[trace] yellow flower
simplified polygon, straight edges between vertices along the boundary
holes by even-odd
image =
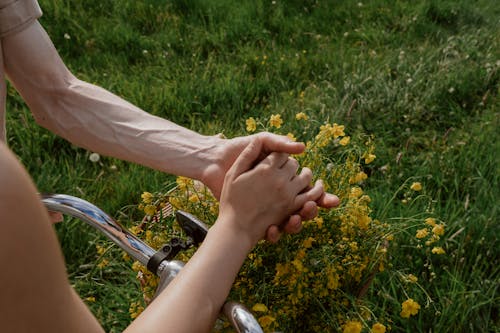
[[[314,220],[316,223],[318,227],[318,229],[322,229],[323,227],[324,222],[323,218],[318,216],[318,218],[317,216]]]
[[[180,176],[176,178],[176,182],[180,190],[185,190],[191,183],[192,185],[192,180],[189,178],[181,176]]]
[[[258,319],[259,324],[263,327],[261,328],[266,328],[270,326],[275,320],[275,318],[271,316],[267,315],[266,315],[259,318]]]
[[[432,253],[434,254],[438,254],[439,255],[444,254],[446,253],[444,249],[441,247],[435,247],[432,249]]]
[[[152,231],[151,230],[147,230],[145,234],[145,239],[149,244],[152,240],[154,235]]]
[[[107,259],[102,259],[100,263],[96,265],[98,266],[97,267],[101,269],[107,266],[108,266],[109,262]]]
[[[156,213],[156,206],[152,205],[147,205],[144,207],[144,211],[147,215],[152,216]]]
[[[344,130],[344,125],[339,125],[335,123],[334,122],[332,130],[333,136],[335,138],[336,138],[340,136],[344,136],[345,135]]]
[[[308,120],[309,118],[304,112],[300,112],[296,114],[296,120]]]
[[[368,178],[367,174],[362,171],[361,171],[354,176],[349,179],[349,182],[350,184],[359,183]]]
[[[366,153],[364,154],[365,164],[370,164],[376,157],[376,155],[370,153]]]
[[[374,333],[384,333],[386,332],[386,328],[383,324],[379,323],[375,323],[372,327],[371,332]]]
[[[422,190],[422,186],[420,182],[414,182],[410,187],[411,190],[416,191],[417,191],[417,192]]]
[[[420,305],[412,299],[410,297],[409,299],[403,302],[402,305],[402,310],[400,314],[402,318],[408,318],[412,315],[416,315],[420,309]]]
[[[95,302],[96,300],[94,296],[90,296],[84,299],[88,302]]]
[[[343,327],[343,333],[360,333],[362,329],[362,324],[358,321],[348,321]]]
[[[142,200],[145,204],[148,204],[152,202],[153,196],[150,192],[143,192],[141,196]]]
[[[337,273],[331,270],[328,271],[327,280],[327,288],[331,290],[334,290],[338,288],[339,286],[339,277]]]
[[[139,234],[144,231],[138,226],[131,226],[133,227],[129,228],[130,232],[131,232],[135,235],[139,235]]]
[[[133,319],[137,318],[144,309],[144,307],[137,301],[138,302],[133,302],[130,304],[129,311],[130,317]]]
[[[132,270],[137,272],[141,271],[144,266],[141,265],[138,261],[134,261],[132,265]]]
[[[372,220],[368,215],[364,215],[359,216],[358,221],[358,226],[362,229],[367,229],[369,226]]]
[[[339,142],[340,145],[345,146],[350,142],[350,136],[346,136],[342,138]]]
[[[329,144],[329,143],[332,138],[335,139],[340,136],[344,136],[345,135],[344,130],[344,125],[339,125],[335,123],[334,122],[333,126],[327,123],[328,124],[322,125],[320,126],[320,130],[319,132],[316,136],[316,144],[320,147],[324,147]]]
[[[197,196],[199,195],[193,194],[190,196],[189,197],[188,201],[192,203],[196,203],[200,201],[199,197]]]
[[[429,218],[425,219],[425,222],[426,224],[434,227],[436,224],[436,222],[434,218]]]
[[[297,140],[294,135],[293,133],[288,133],[287,136],[289,139],[295,142]]]
[[[255,304],[252,308],[253,311],[258,312],[267,312],[268,310],[267,306],[261,303],[256,303],[258,304]]]
[[[277,114],[278,115],[271,115],[270,121],[270,126],[273,127],[280,128],[283,123],[283,120],[281,119],[281,115]]]
[[[416,237],[417,238],[422,239],[420,238],[425,238],[428,234],[429,233],[427,229],[425,228],[417,230]]]
[[[254,132],[256,129],[256,122],[254,118],[252,117],[251,117],[246,120],[246,130],[249,132]]]
[[[418,279],[415,275],[411,274],[408,274],[407,277],[408,282],[412,283],[416,283],[418,280]]]
[[[436,236],[440,236],[444,234],[444,225],[440,224],[439,225],[435,225],[432,230],[432,231]]]
[[[296,269],[297,271],[302,272],[304,271],[304,267],[301,261],[297,259],[295,259],[291,262]]]
[[[310,237],[306,239],[303,242],[303,247],[307,249],[307,248],[311,248],[312,247],[312,243],[316,240],[312,237]]]
[[[360,196],[363,195],[363,191],[360,187],[356,186],[351,188],[349,197],[354,198],[362,197]]]
[[[98,255],[102,255],[106,252],[106,248],[98,244],[96,244],[96,248],[97,252]]]

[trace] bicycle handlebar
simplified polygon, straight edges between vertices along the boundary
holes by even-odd
[[[79,219],[99,230],[135,260],[147,267],[148,260],[157,252],[121,225],[102,210],[96,206],[85,200],[76,197],[63,194],[43,194],[42,201],[48,210],[65,214]],[[234,327],[238,333],[263,333],[262,329],[255,318],[243,305],[233,302],[226,302],[223,307],[222,312]],[[159,286],[156,292],[156,296],[168,285],[184,266],[184,262],[173,260],[164,260],[159,266],[156,273],[160,278]]]

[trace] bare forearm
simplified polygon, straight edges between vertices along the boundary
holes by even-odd
[[[128,329],[127,333],[138,332],[208,332],[212,327],[229,292],[237,273],[253,244],[242,236],[238,235],[222,221],[218,221],[211,229],[202,245],[193,257],[169,286],[144,312]]]
[[[213,162],[213,151],[221,139],[200,135],[164,119],[151,115],[106,90],[79,80],[72,75],[64,64],[43,28],[36,22],[29,27],[16,35],[7,37],[2,41],[4,54],[5,69],[11,81],[23,97],[32,111],[38,123],[75,144],[99,153],[138,163],[167,172],[199,179],[205,168]]]
[[[38,120],[41,124],[74,144],[102,154],[137,163],[159,170],[170,173],[200,179],[202,171],[211,163],[214,156],[213,152],[220,140],[219,138],[204,136],[168,121],[145,112],[115,95],[101,88],[73,78],[57,100],[52,100],[56,104],[51,106],[51,99],[45,99],[38,105],[34,106],[35,113],[45,114],[49,117],[45,120]]]

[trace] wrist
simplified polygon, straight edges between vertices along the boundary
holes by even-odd
[[[246,256],[253,248],[255,246],[259,239],[250,232],[241,227],[236,221],[237,217],[233,216],[224,215],[219,217],[214,225],[210,230],[217,237],[221,239],[226,243],[229,244],[234,251],[242,253]]]
[[[219,197],[225,175],[226,168],[225,163],[227,163],[224,148],[228,140],[218,135],[214,136],[205,136],[204,140],[202,156],[203,160],[203,167],[199,169],[198,179],[214,191],[217,198]]]

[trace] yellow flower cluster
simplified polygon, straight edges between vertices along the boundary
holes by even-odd
[[[386,332],[386,328],[383,324],[379,323],[376,323],[372,326],[371,333],[384,333]]]
[[[256,130],[257,126],[255,119],[252,117],[251,117],[246,120],[246,131],[249,132],[254,132]]]
[[[347,329],[356,324],[348,323],[345,303],[351,304],[345,294],[356,295],[367,288],[365,280],[369,276],[384,269],[387,259],[385,244],[388,225],[371,218],[370,199],[359,185],[368,178],[362,167],[360,161],[374,159],[374,146],[371,139],[363,141],[362,149],[348,148],[352,138],[345,135],[345,126],[334,123],[321,125],[318,133],[311,135],[311,139],[306,144],[307,148],[305,153],[297,157],[301,165],[313,169],[318,178],[323,179],[326,188],[340,196],[343,205],[335,210],[322,210],[314,220],[304,223],[303,231],[299,235],[284,237],[277,246],[261,244],[250,254],[235,282],[233,290],[234,298],[243,300],[247,304],[255,304],[252,308],[265,331],[285,330],[298,330],[302,327],[314,327],[315,331],[322,332],[330,330],[331,323],[322,323],[322,313],[309,313],[308,309],[319,301],[332,317],[340,316],[339,320]],[[179,177],[176,190],[170,194],[169,202],[176,208],[188,211],[209,223],[215,222],[218,209],[217,201],[211,194],[196,188],[195,182]],[[336,160],[335,165],[331,161],[331,149],[348,149],[342,152],[346,158]],[[280,128],[285,124],[279,115],[272,115],[268,123],[274,128]],[[252,131],[259,121],[250,117],[246,121],[247,131]],[[295,121],[307,122],[310,118],[304,113],[297,113]],[[264,284],[269,292],[264,295],[258,291]],[[375,326],[375,332],[383,332],[382,323]],[[291,131],[288,136],[296,138]]]
[[[129,313],[131,318],[133,319],[137,318],[144,309],[144,307],[141,302],[137,301],[133,301],[135,302],[132,302],[129,308]]]
[[[153,194],[149,192],[143,192],[141,195],[142,202],[137,207],[145,213],[148,219],[154,218],[155,214],[161,212],[161,208],[165,208],[165,195],[158,193]],[[140,233],[140,231],[137,232]]]
[[[343,333],[360,333],[363,327],[361,322],[357,321],[348,321],[343,327]]]
[[[296,114],[296,120],[308,120],[309,118],[304,112],[300,112]]]
[[[408,299],[402,303],[402,310],[400,314],[402,318],[408,318],[413,315],[417,314],[420,308],[420,305],[412,299],[410,298]]]
[[[344,125],[325,123],[318,128],[313,126],[314,122],[303,111],[295,115],[295,122],[285,123],[279,114],[272,115],[267,122],[273,130],[282,128],[291,139],[298,137],[306,142],[306,151],[297,157],[301,166],[314,170],[315,177],[322,179],[326,190],[338,195],[341,200],[341,206],[332,210],[320,210],[318,217],[304,223],[302,232],[297,235],[286,235],[276,246],[262,242],[249,255],[235,281],[231,298],[253,305],[252,309],[265,332],[280,331],[308,331],[321,332],[332,331],[332,327],[344,332],[361,332],[364,328],[375,333],[386,333],[386,326],[377,320],[376,315],[362,299],[369,287],[373,276],[391,266],[388,255],[389,243],[394,237],[394,232],[388,224],[372,218],[371,197],[362,189],[368,177],[366,166],[376,159],[374,139],[366,136],[346,136]],[[147,216],[154,217],[166,201],[176,209],[187,211],[209,224],[215,223],[218,212],[218,202],[206,187],[188,178],[178,177],[175,189],[165,196],[143,192],[141,205]],[[436,223],[435,219],[429,217],[417,232],[417,241],[435,242],[444,232],[444,225]],[[144,268],[134,265],[143,290],[146,303],[151,298],[151,291],[157,282]],[[411,298],[402,303],[401,317],[408,317],[417,313],[420,306]],[[148,242],[160,246],[159,242],[147,228],[142,227],[135,231]],[[250,117],[245,122],[247,132],[254,132],[264,121]],[[414,285],[419,279],[411,274],[405,274],[405,281]],[[181,260],[189,260],[190,252],[181,254]],[[431,253],[444,253],[444,249],[435,247]],[[146,210],[147,204],[153,206],[156,212]],[[154,223],[151,227],[158,231],[159,223]],[[412,186],[412,191],[419,191],[418,186]],[[309,311],[312,307],[322,311]],[[362,322],[352,318],[363,318]],[[137,312],[136,306],[131,314]],[[324,318],[333,318],[330,322]]]
[[[271,127],[280,128],[282,128],[281,127],[283,123],[283,119],[282,121],[281,115],[277,114],[276,115],[272,115],[270,118],[269,123]]]
[[[332,125],[327,123],[327,124],[321,126],[319,132],[316,136],[316,145],[319,147],[324,147],[328,145],[334,139],[345,136],[344,129],[344,125],[339,125],[335,123]]]
[[[429,217],[424,220],[425,227],[416,231],[415,237],[418,239],[423,239],[427,238],[425,245],[429,246],[437,242],[440,238],[440,237],[444,235],[445,231],[445,227],[443,223],[438,224],[434,218]],[[430,251],[434,254],[444,254],[446,253],[442,247],[435,247]]]
[[[422,186],[420,182],[414,182],[410,187],[410,189],[417,192],[422,190]]]

